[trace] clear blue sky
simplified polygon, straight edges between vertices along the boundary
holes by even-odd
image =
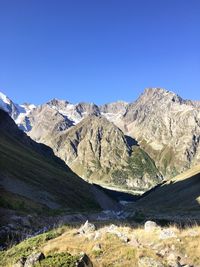
[[[72,102],[84,101],[93,102],[99,104],[122,99],[128,101],[134,100],[142,92],[145,87],[162,87],[180,94],[183,98],[200,99],[200,0],[195,0],[0,0],[0,89],[18,103],[26,101],[38,104],[46,101],[54,97],[66,99]]]

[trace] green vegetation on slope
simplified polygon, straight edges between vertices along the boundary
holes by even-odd
[[[6,251],[4,251],[0,252],[0,264],[3,264],[1,266],[6,266],[10,263],[12,262],[13,263],[17,262],[20,258],[29,256],[33,251],[36,251],[37,252],[42,245],[49,240],[53,239],[57,237],[63,233],[64,229],[62,228],[58,228],[37,236],[27,239],[17,245],[14,246]]]
[[[61,267],[73,267],[77,266],[77,262],[80,257],[81,256],[73,256],[70,254],[66,252],[62,252],[64,253],[56,253],[52,255],[48,255],[45,259],[35,265],[35,267],[56,267],[54,266]]]
[[[112,179],[114,183],[121,186],[126,187],[127,181],[129,179],[134,180],[135,179],[139,180],[141,190],[144,190],[145,187],[152,187],[154,183],[157,185],[159,172],[155,165],[154,161],[150,158],[146,152],[138,146],[132,146],[132,149],[131,156],[128,158],[127,165],[122,168],[121,170],[117,170],[113,171],[112,175]],[[138,189],[137,187],[136,185],[136,189]]]
[[[144,229],[144,225],[139,225],[134,223],[131,225],[126,223],[119,226],[105,222],[99,225],[95,233],[98,233],[99,238],[95,239],[89,238],[92,233],[81,234],[77,234],[78,227],[61,226],[62,227],[26,240],[6,251],[0,251],[0,266],[5,267],[13,266],[20,258],[29,256],[33,253],[42,252],[46,257],[34,266],[37,267],[75,267],[77,259],[80,258],[80,251],[86,253],[92,262],[94,266],[121,266],[125,267],[134,266],[176,266],[181,258],[182,266],[199,266],[200,262],[199,250],[200,248],[200,226],[187,227],[182,229],[172,225],[162,228],[158,226],[148,231]],[[168,238],[162,239],[161,237],[165,232],[172,233]],[[122,237],[128,237],[129,241],[125,242],[119,235],[120,232]],[[115,230],[112,232],[107,232],[110,227]],[[93,249],[100,243],[100,249]]]

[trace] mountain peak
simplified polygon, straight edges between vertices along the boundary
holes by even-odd
[[[164,96],[171,95],[176,95],[175,93],[164,88],[158,87],[151,87],[149,88],[145,88],[144,93],[142,94],[151,95],[160,95]]]
[[[66,105],[71,103],[69,102],[68,101],[56,98],[54,98],[50,100],[47,102],[48,105],[53,106],[57,106],[61,104],[63,105],[64,103]]]
[[[174,102],[180,104],[185,104],[187,101],[183,99],[177,94],[171,91],[167,90],[163,88],[159,88],[160,87],[156,88],[145,88],[144,92],[141,94],[137,101],[137,102],[140,101],[144,102],[151,101],[163,101],[166,103],[170,102]]]

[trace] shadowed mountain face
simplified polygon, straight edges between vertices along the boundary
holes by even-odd
[[[145,193],[143,197],[137,202],[137,208],[141,209],[146,213],[151,213],[159,215],[167,214],[168,215],[180,215],[184,215],[189,218],[195,216],[199,221],[200,215],[200,165],[198,165],[182,174],[175,177],[165,182],[161,185],[150,191]]]
[[[98,209],[99,207],[94,198],[89,185],[81,179],[68,168],[63,161],[55,156],[51,149],[30,139],[23,131],[19,130],[14,122],[7,113],[0,109],[0,193],[0,206],[6,208],[27,212],[45,213],[52,210],[58,210],[63,209],[69,211]]]
[[[143,191],[151,187],[160,182],[162,178],[154,163],[148,155],[139,147],[134,139],[126,137],[121,130],[102,116],[88,116],[75,126],[67,130],[54,135],[51,133],[45,141],[46,144],[53,148],[54,152],[69,165],[72,170],[85,179],[95,183],[118,187],[122,189],[129,189]]]

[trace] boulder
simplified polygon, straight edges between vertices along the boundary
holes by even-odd
[[[86,234],[95,232],[96,228],[94,224],[88,222],[88,219],[83,226],[82,225],[78,231],[79,234]]]
[[[152,221],[147,221],[146,223],[145,221],[144,227],[145,231],[152,231],[158,228],[158,224],[157,226],[156,222]]]
[[[135,247],[140,247],[140,244],[137,238],[133,236],[130,238],[129,245]]]
[[[108,232],[110,232],[117,231],[118,227],[116,225],[112,224],[108,227]]]
[[[120,240],[121,240],[125,243],[128,243],[130,240],[125,234],[118,231],[117,233],[116,231],[116,234]]]
[[[111,233],[115,235],[121,240],[126,243],[130,241],[130,239],[123,233],[119,231],[117,226],[113,224],[111,225],[107,228],[107,232]]]
[[[175,253],[170,253],[167,257],[167,262],[169,265],[170,266],[177,267],[181,267],[182,265],[180,263],[181,257],[179,256]]]
[[[86,236],[89,241],[90,239],[90,241],[95,239],[95,233],[85,233]]]
[[[85,253],[81,253],[81,256],[76,265],[78,267],[93,267],[93,265],[90,259]]]
[[[95,240],[97,240],[101,238],[102,234],[101,233],[97,231],[95,234],[94,239]]]
[[[41,252],[37,252],[39,253],[34,253],[29,256],[28,257],[25,262],[24,267],[32,267],[38,262],[45,258],[44,254]]]
[[[27,258],[23,257],[17,261],[13,266],[14,267],[24,267],[24,266],[26,259]]]

